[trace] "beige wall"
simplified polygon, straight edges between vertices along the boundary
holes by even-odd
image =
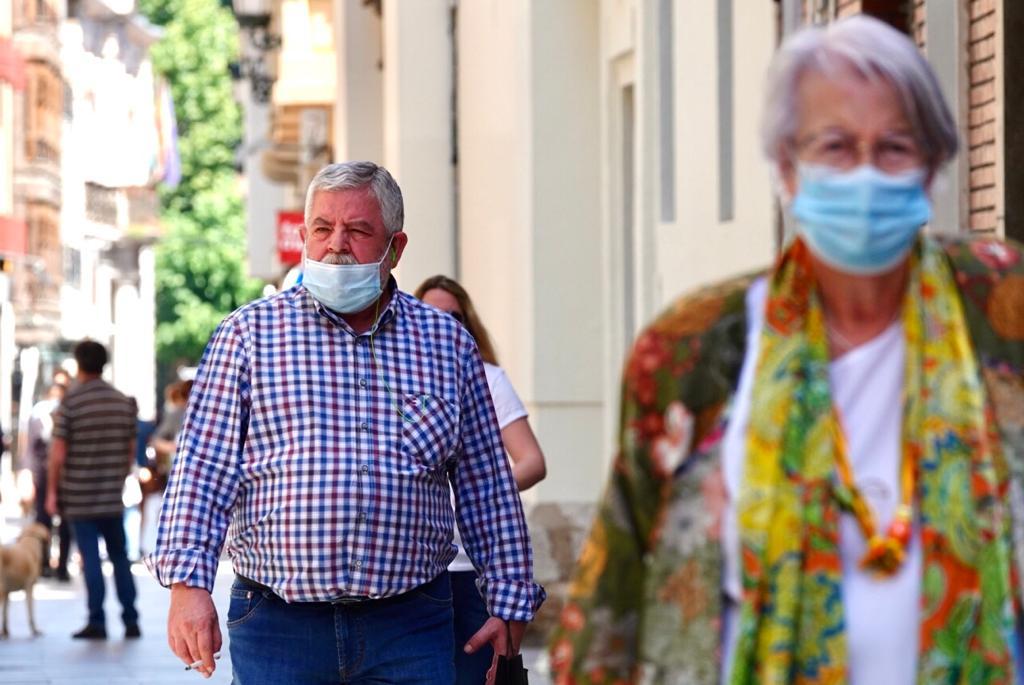
[[[383,131],[384,163],[403,189],[409,244],[397,273],[400,285],[410,291],[425,278],[437,273],[455,273],[454,169],[451,158],[452,88],[451,47],[448,0],[419,0],[413,2],[383,0]]]
[[[533,0],[530,64],[533,85],[531,178],[534,291],[531,298],[534,320],[532,398],[536,405],[536,428],[553,462],[547,479],[538,486],[538,498],[562,501],[590,500],[597,496],[604,481],[602,434],[604,391],[599,373],[604,357],[600,342],[604,334],[600,229],[600,171],[599,5],[589,0],[565,0],[555,3]]]
[[[397,274],[402,287],[412,291],[425,276],[443,272],[461,279],[472,294],[498,348],[500,360],[531,412],[532,422],[550,459],[550,477],[526,498],[538,501],[592,501],[605,480],[618,411],[619,373],[631,339],[623,315],[631,307],[636,325],[650,320],[664,305],[685,290],[767,264],[772,256],[776,210],[757,138],[763,72],[774,45],[774,4],[766,2],[735,7],[735,220],[722,223],[717,214],[717,132],[716,61],[716,2],[675,2],[675,108],[676,220],[662,224],[659,212],[658,26],[655,0],[460,0],[456,5],[457,74],[452,69],[451,3],[447,0],[384,0],[379,18],[357,0],[334,0],[337,84],[334,123],[337,159],[379,156],[403,187],[410,243]],[[624,265],[624,194],[626,161],[632,162],[633,274]],[[635,143],[628,161],[623,157],[622,87],[633,86]],[[452,80],[457,84],[457,168],[452,166]]]
[[[530,19],[527,3],[502,0],[481,0],[460,3],[458,25],[458,51],[463,57],[458,75],[459,165],[460,274],[496,344],[498,357],[519,391],[529,400],[533,389],[526,387],[533,370],[532,343],[534,332],[531,314],[534,279],[530,256],[533,241],[529,167],[531,162],[528,34]]]
[[[549,477],[525,497],[527,502],[593,500],[603,479],[604,446],[601,436],[603,389],[599,372],[603,362],[599,169],[600,159],[597,75],[598,5],[586,0],[515,2],[484,0],[459,4],[459,155],[460,262],[462,277],[495,339],[502,364],[531,412],[531,422],[549,458]]]
[[[733,147],[734,219],[719,220],[719,154],[717,2],[680,2],[673,3],[674,147],[664,150],[658,110],[662,94],[660,86],[658,3],[626,0],[603,0],[601,7],[602,223],[603,229],[605,302],[604,410],[608,455],[612,452],[618,417],[618,391],[622,364],[637,329],[657,315],[670,302],[683,293],[739,273],[769,265],[775,249],[776,206],[766,163],[761,155],[758,134],[764,74],[775,45],[774,3],[735,3],[733,19]],[[661,221],[659,161],[662,154],[670,154],[674,163],[675,221]],[[624,98],[627,87],[633,91],[633,143],[630,161],[624,145]],[[632,240],[626,230],[626,196],[632,193]],[[632,167],[631,183],[625,169]],[[632,259],[625,251],[628,242]]]
[[[334,157],[336,161],[367,160],[379,163],[383,162],[383,129],[382,112],[383,104],[381,19],[375,12],[361,0],[338,0],[334,11],[334,27],[337,49],[337,97],[334,109]]]
[[[716,33],[715,3],[676,2],[676,116],[677,222],[658,226],[658,272],[663,278],[661,305],[683,292],[725,277],[769,265],[774,249],[775,208],[768,167],[762,155],[758,131],[762,103],[764,74],[775,46],[773,3],[745,3],[734,11],[734,149],[735,219],[721,223],[718,212],[718,124],[716,71]]]
[[[332,13],[332,0],[284,0],[280,5],[280,30],[283,41],[278,55],[277,68],[277,79],[273,91],[273,101],[275,105],[322,104],[333,102],[335,98],[336,76],[335,47]]]

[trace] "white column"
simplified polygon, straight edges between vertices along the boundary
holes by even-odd
[[[549,459],[548,479],[523,495],[528,504],[593,501],[604,481],[607,448],[603,426],[603,319],[600,169],[601,155],[598,103],[598,6],[588,0],[518,3],[490,0],[459,5],[459,179],[461,268],[464,282],[496,343],[499,360],[531,412],[531,422]]]
[[[138,394],[139,390],[140,360],[144,353],[136,341],[142,325],[140,318],[139,291],[136,285],[129,283],[118,283],[115,287],[114,302],[113,333],[109,352],[110,356],[110,368],[109,372],[112,385],[122,392],[135,398],[137,402],[141,399]]]
[[[15,343],[15,312],[12,303],[5,297],[0,297],[0,425],[7,436],[11,434],[11,416],[13,401],[11,382],[17,350]],[[6,278],[6,275],[0,275],[0,278]]]
[[[333,13],[338,77],[336,101],[334,109],[334,159],[338,161],[366,160],[383,163],[383,96],[381,18],[362,0],[337,0],[337,5]]]
[[[153,420],[156,416],[156,355],[155,332],[156,323],[155,302],[155,254],[152,246],[140,248],[138,270],[139,276],[138,309],[138,320],[136,326],[135,346],[139,352],[136,361],[137,369],[136,394],[140,417],[145,420]]]
[[[246,104],[243,108],[245,119],[244,137],[241,149],[242,162],[247,191],[245,200],[247,237],[248,271],[250,276],[276,282],[283,274],[282,266],[277,259],[276,244],[276,223],[277,211],[283,209],[298,209],[288,205],[289,186],[276,183],[267,178],[262,172],[261,159],[270,144],[270,105],[253,100],[250,86],[246,82],[238,87]]]
[[[532,231],[531,257],[533,330],[530,342],[533,358],[531,398],[536,408],[535,430],[557,468],[549,468],[549,477],[536,488],[539,501],[593,501],[605,481],[606,446],[603,425],[602,343],[604,335],[602,284],[601,206],[599,84],[599,4],[589,0],[535,1],[531,3],[531,156],[529,170],[532,202],[530,222],[514,229]]]
[[[598,84],[599,6],[590,0],[527,0],[476,0],[458,5],[459,232],[461,278],[496,344],[499,360],[525,404],[548,463],[547,479],[523,494],[535,556],[535,575],[553,595],[561,595],[580,541],[589,527],[592,505],[607,477],[602,364],[604,360],[600,168],[601,156]]]
[[[398,271],[401,288],[412,291],[424,278],[437,273],[456,275],[456,235],[454,213],[454,178],[451,135],[452,51],[449,0],[418,0],[414,2],[383,0],[384,53],[383,93],[384,111],[384,163],[402,188],[405,202],[405,227],[409,236],[409,244]]]

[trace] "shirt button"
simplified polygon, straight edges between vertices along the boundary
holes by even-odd
[[[358,520],[361,522],[365,522],[367,518],[367,516],[366,512],[360,512],[358,516]]]
[[[366,431],[368,430],[368,424],[365,422],[364,422],[360,424],[360,429],[365,432]]]
[[[365,378],[359,380],[359,385],[364,388],[367,386],[367,382]]]
[[[362,564],[360,560],[355,560],[352,564],[353,568],[360,569]]]
[[[363,474],[367,474],[369,471],[368,465],[363,464],[360,468],[360,470]]]

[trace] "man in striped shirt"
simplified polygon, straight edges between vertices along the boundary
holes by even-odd
[[[314,177],[307,194],[303,239],[305,255],[302,284],[242,307],[223,321],[205,351],[190,400],[162,513],[156,552],[147,561],[160,583],[171,587],[169,646],[186,663],[201,662],[197,670],[210,675],[222,639],[210,593],[225,536],[236,577],[226,618],[236,684],[321,682],[449,684],[454,681],[451,589],[446,569],[456,552],[451,540],[456,517],[491,615],[465,647],[470,651],[490,642],[496,655],[517,647],[545,593],[533,580],[530,542],[519,499],[503,447],[476,342],[455,319],[399,290],[390,273],[406,248],[401,191],[387,170],[368,162],[329,165]],[[449,482],[457,500],[454,513],[449,498]]]
[[[135,604],[136,590],[126,551],[122,494],[125,479],[134,461],[137,409],[135,401],[119,392],[100,377],[108,358],[106,349],[98,342],[84,341],[76,345],[73,353],[78,366],[77,384],[70,388],[58,410],[53,429],[45,509],[52,515],[58,515],[57,492],[60,487],[63,509],[60,513],[69,519],[82,558],[88,605],[88,624],[72,637],[90,639],[105,639],[107,635],[104,610],[105,586],[99,554],[98,539],[102,534],[109,558],[113,565],[116,590],[121,606],[126,638],[138,638],[140,634]]]

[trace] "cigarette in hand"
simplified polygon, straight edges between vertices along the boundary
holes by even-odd
[[[185,667],[185,671],[197,669],[203,665],[203,661],[201,659],[190,664]],[[214,654],[214,659],[218,661],[221,657],[221,654],[218,652]]]

